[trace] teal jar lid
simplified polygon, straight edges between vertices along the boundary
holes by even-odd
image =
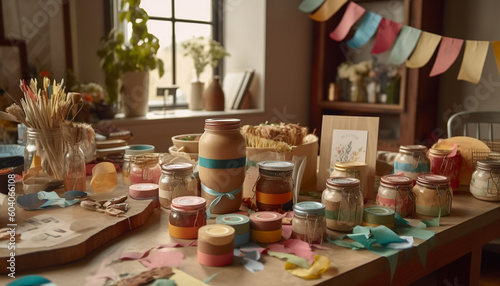
[[[294,213],[300,215],[304,216],[310,214],[321,216],[325,216],[325,205],[321,203],[317,202],[309,201],[303,201],[305,202],[300,202],[294,205],[293,208]]]
[[[226,215],[221,215],[216,218],[216,223],[230,225],[237,225],[248,224],[250,221],[249,217],[244,215],[234,214],[224,214]]]

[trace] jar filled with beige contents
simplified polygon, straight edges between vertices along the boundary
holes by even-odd
[[[162,164],[162,174],[159,183],[159,197],[160,205],[165,208],[170,208],[172,200],[181,196],[198,196],[198,183],[193,174],[193,165],[189,163],[179,162],[180,163]]]
[[[360,180],[356,178],[336,177],[327,179],[326,188],[322,194],[322,202],[325,206],[326,224],[327,228],[338,231],[349,232],[357,225],[362,223],[363,208],[364,204],[363,197],[360,187]]]

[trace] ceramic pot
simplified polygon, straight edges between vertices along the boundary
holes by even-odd
[[[204,83],[202,82],[197,81],[191,83],[191,87],[189,105],[189,109],[192,110],[202,110],[203,108],[203,97]]]
[[[120,89],[123,102],[125,117],[138,117],[145,116],[148,111],[149,78],[149,72],[145,71],[136,71],[132,72],[127,72],[122,75],[121,84],[121,89]]]
[[[205,110],[210,111],[224,111],[224,104],[225,99],[223,90],[220,83],[220,79],[218,76],[214,76],[212,81],[204,93],[203,97]]]

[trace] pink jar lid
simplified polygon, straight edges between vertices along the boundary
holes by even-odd
[[[195,196],[180,196],[182,197],[177,197],[172,200],[171,207],[182,210],[195,210],[203,208],[206,206],[206,200],[203,198]]]
[[[417,184],[423,185],[425,186],[436,187],[442,185],[449,185],[450,181],[448,177],[440,175],[432,174],[422,174],[417,177]]]
[[[205,129],[212,130],[226,130],[239,129],[240,125],[240,119],[215,118],[217,119],[206,119],[205,122]]]
[[[276,212],[266,211],[261,211],[253,213],[249,216],[251,224],[251,229],[270,231],[280,229],[282,226],[282,217],[284,216]]]
[[[159,191],[159,186],[158,184],[148,183],[137,183],[139,184],[134,184],[130,186],[129,187],[129,195],[133,198],[149,198],[158,197]]]
[[[406,176],[400,175],[386,175],[382,177],[381,178],[381,185],[388,187],[404,186],[413,185],[413,179],[410,178]]]

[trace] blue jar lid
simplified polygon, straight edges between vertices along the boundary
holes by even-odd
[[[298,214],[299,215],[304,215],[311,214],[323,216],[325,215],[325,205],[321,203],[312,201],[303,201],[305,202],[300,202],[294,205],[293,207],[294,213]]]

